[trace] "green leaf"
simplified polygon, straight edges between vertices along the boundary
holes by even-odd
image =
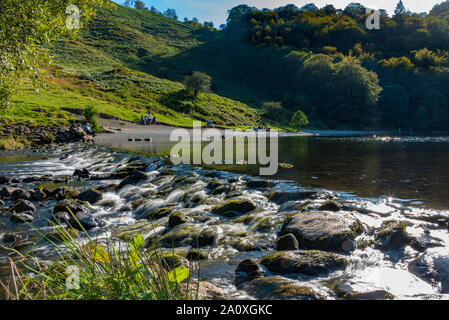
[[[188,278],[189,278],[190,273],[188,268],[184,267],[177,267],[169,272],[167,275],[167,279],[169,282],[173,282],[180,283]]]
[[[144,244],[144,239],[142,235],[136,235],[133,239],[130,245],[132,251],[136,251],[142,248]]]

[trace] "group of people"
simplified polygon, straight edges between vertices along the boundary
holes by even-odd
[[[142,116],[141,123],[142,125],[146,125],[159,124],[155,115],[153,118],[150,107],[149,109],[148,107],[148,116]]]

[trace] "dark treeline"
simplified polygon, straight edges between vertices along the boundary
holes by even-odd
[[[261,10],[244,5],[236,7],[229,11],[228,23],[220,46],[216,51],[216,61],[226,58],[235,79],[242,82],[253,91],[262,91],[272,100],[281,101],[285,111],[285,117],[291,116],[291,112],[301,109],[307,114],[312,126],[326,128],[377,128],[427,131],[448,129],[449,119],[449,70],[448,66],[449,48],[449,1],[436,6],[429,14],[419,14],[408,12],[400,2],[391,18],[383,9],[380,13],[380,29],[369,30],[366,26],[367,14],[366,8],[359,4],[351,4],[343,10],[337,10],[331,5],[318,9],[313,3],[300,8],[290,5],[272,10],[265,9]]]

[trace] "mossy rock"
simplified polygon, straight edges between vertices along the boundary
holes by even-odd
[[[344,269],[348,261],[343,256],[335,254],[316,250],[311,251],[285,251],[279,252],[265,256],[261,261],[261,264],[266,267],[269,271],[280,274],[302,274],[310,276],[326,275],[336,270]]]
[[[342,210],[342,205],[337,202],[332,200],[325,201],[319,208],[320,211],[330,211],[337,212]]]
[[[406,246],[412,242],[413,238],[409,236],[406,230],[409,225],[409,223],[405,221],[400,221],[390,220],[388,221],[384,221],[375,236],[376,246],[384,250],[394,249]]]
[[[112,236],[119,239],[129,242],[137,235],[143,235],[151,233],[155,233],[155,236],[160,235],[164,230],[164,228],[158,228],[158,226],[145,220],[139,220],[135,224],[116,229],[112,232]]]
[[[228,200],[224,203],[216,206],[212,209],[212,213],[228,217],[233,217],[247,213],[248,213],[256,209],[256,205],[250,200],[245,198],[240,198],[236,199]]]
[[[207,260],[208,257],[207,256],[204,252],[198,249],[192,249],[187,253],[186,258],[190,261],[198,261]]]
[[[168,270],[171,270],[178,267],[185,267],[189,268],[190,264],[188,260],[180,255],[179,255],[175,253],[156,253],[150,256],[150,257],[153,261],[157,261],[161,263],[161,267],[162,266]]]
[[[66,241],[66,237],[69,237],[71,239],[75,239],[79,237],[80,231],[76,229],[71,228],[67,228],[62,232],[58,230],[53,230],[47,234],[45,235],[45,239],[49,241],[58,243]]]
[[[145,219],[150,220],[157,220],[163,218],[167,216],[171,213],[173,209],[169,207],[165,207],[163,208],[159,208],[145,216]]]
[[[290,233],[296,237],[299,243],[300,247],[307,249],[314,249],[328,251],[347,252],[353,250],[354,246],[354,241],[357,236],[363,232],[363,227],[359,220],[349,213],[340,213],[325,211],[312,211],[310,212],[302,212],[288,218],[281,231],[281,236]]]
[[[190,218],[185,214],[181,212],[175,211],[177,212],[172,212],[170,215],[168,223],[168,227],[172,228],[182,224],[186,223],[190,221]]]
[[[273,276],[275,277],[260,277],[253,280],[244,285],[242,288],[257,299],[294,300],[317,300],[324,298],[314,290],[312,288],[300,285],[292,281],[279,277]]]

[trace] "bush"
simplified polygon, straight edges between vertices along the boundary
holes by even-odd
[[[297,110],[293,116],[291,121],[291,125],[299,129],[303,127],[308,125],[309,123],[307,116],[301,110]]]
[[[87,106],[83,111],[83,115],[86,121],[91,125],[92,129],[96,132],[100,132],[104,129],[103,128],[98,121],[99,111],[93,106]]]

